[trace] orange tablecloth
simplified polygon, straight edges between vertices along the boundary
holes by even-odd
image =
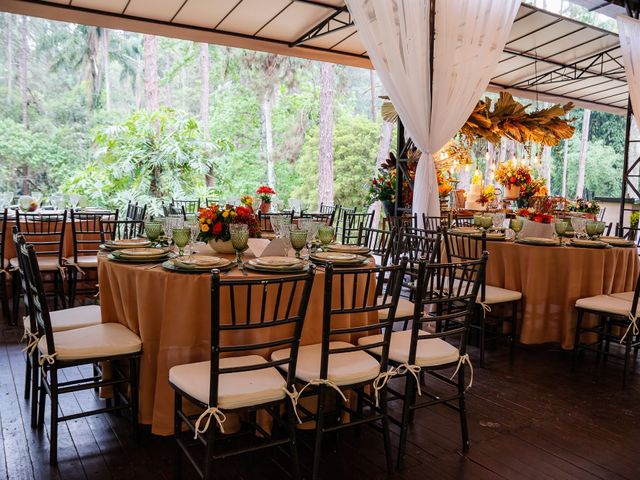
[[[139,418],[142,423],[152,425],[152,432],[161,435],[173,434],[173,392],[168,382],[168,373],[171,366],[210,359],[210,274],[184,274],[166,271],[161,267],[150,269],[146,266],[112,262],[101,256],[99,262],[99,275],[102,322],[118,322],[123,324],[141,337],[143,344],[143,353],[140,370],[140,403]],[[322,316],[324,285],[324,272],[318,269],[310,298],[301,341],[302,345],[320,342],[322,333]],[[377,316],[365,315],[342,315],[334,320],[346,325],[360,325],[377,322]],[[236,269],[228,277],[242,276]],[[358,287],[364,289],[360,281]],[[353,338],[344,340],[357,341]]]
[[[490,254],[487,269],[487,284],[523,292],[523,309],[521,319],[520,341],[525,344],[558,343],[565,349],[573,348],[576,318],[575,303],[578,298],[633,290],[640,271],[638,256],[635,248],[589,249],[585,248],[536,246],[494,241],[488,241],[487,248]]]
[[[5,258],[10,259],[16,257],[15,245],[13,241],[12,230],[15,225],[15,220],[8,220],[7,224],[5,249],[4,254]],[[67,221],[64,234],[62,256],[66,258],[73,257],[73,234],[70,222]]]

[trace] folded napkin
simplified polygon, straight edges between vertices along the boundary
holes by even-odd
[[[255,250],[249,245],[256,257],[269,256],[286,256],[287,252],[285,248],[283,238],[276,238],[264,246],[260,252]]]

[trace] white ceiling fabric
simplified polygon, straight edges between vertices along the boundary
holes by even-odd
[[[617,20],[619,32],[620,46],[622,53],[629,93],[636,123],[640,125],[640,21],[624,15],[618,15]]]

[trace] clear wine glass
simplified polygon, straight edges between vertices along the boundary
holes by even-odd
[[[586,235],[585,231],[586,227],[586,219],[579,217],[572,217],[571,220],[571,224],[575,232],[576,239],[577,238],[584,238]]]
[[[80,195],[76,194],[70,194],[69,197],[69,201],[73,210],[75,210],[77,207],[80,200]]]
[[[188,222],[188,226],[190,230],[189,260],[192,260],[193,255],[194,251],[194,244],[197,240],[200,231],[200,227],[198,219],[192,219]]]
[[[307,230],[307,240],[306,247],[307,245],[308,256],[310,256],[315,238],[320,226],[320,223],[315,221],[311,219],[301,219],[300,222],[300,227],[305,230]]]

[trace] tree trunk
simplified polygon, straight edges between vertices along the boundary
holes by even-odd
[[[20,26],[20,33],[21,37],[20,44],[20,54],[19,77],[19,81],[21,94],[22,116],[22,121],[25,128],[29,128],[28,101],[28,59],[29,55],[28,36],[28,30],[27,17],[22,15]]]
[[[390,122],[383,121],[380,134],[379,143],[379,147],[376,162],[375,172],[376,174],[381,165],[387,158],[389,154],[391,140],[393,129],[395,124]],[[373,222],[374,228],[379,224],[380,220],[381,202],[377,201],[374,206],[374,218]]]
[[[564,143],[563,160],[562,183],[561,196],[566,199],[567,196],[567,166],[568,160],[569,140],[565,138]]]
[[[371,101],[370,107],[371,121],[375,122],[377,117],[376,100],[376,93],[375,74],[375,70],[370,70],[370,103]]]
[[[200,43],[200,78],[201,82],[200,95],[200,116],[202,129],[205,134],[205,138],[209,138],[209,72],[210,68],[209,51],[209,46],[205,43]]]
[[[13,46],[13,15],[9,14],[5,14],[6,24],[6,41],[7,83],[7,101],[9,102],[11,99],[13,87],[14,73]]]
[[[320,66],[320,103],[319,136],[319,195],[318,202],[326,204],[333,204],[334,199],[333,182],[333,124],[334,120],[333,113],[333,94],[334,72],[335,68],[334,64],[322,62]]]
[[[269,186],[275,190],[276,184],[273,151],[273,135],[272,118],[273,96],[273,88],[268,88],[263,95],[261,107],[261,115],[262,139],[261,146],[267,166],[267,182]]]
[[[108,112],[111,107],[110,77],[109,58],[109,30],[103,29],[102,41],[103,69],[104,80],[105,98],[105,108]]]
[[[143,43],[144,47],[144,76],[145,108],[151,112],[158,110],[159,106],[159,90],[158,81],[157,58],[157,38],[153,35],[144,35],[144,39]]]
[[[588,148],[589,132],[591,111],[584,108],[582,128],[582,132],[579,156],[579,160],[578,177],[576,189],[576,197],[581,199],[584,195],[585,177],[586,160]]]
[[[541,158],[542,162],[543,175],[545,179],[549,194],[551,194],[551,178],[552,156],[552,151],[550,146],[544,146],[543,149]]]
[[[486,159],[485,166],[484,178],[487,185],[491,183],[491,173],[494,166],[496,162],[496,156],[497,152],[494,144],[490,142],[487,142],[487,154],[485,158]]]

